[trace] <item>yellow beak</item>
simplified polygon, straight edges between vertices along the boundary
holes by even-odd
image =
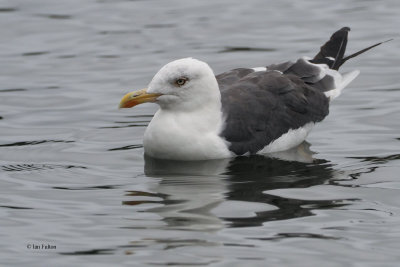
[[[146,90],[148,89],[146,88],[140,90],[128,93],[122,98],[120,104],[119,103],[119,108],[130,108],[143,103],[150,102],[155,102],[157,98],[158,97],[162,95],[160,94],[148,94]]]

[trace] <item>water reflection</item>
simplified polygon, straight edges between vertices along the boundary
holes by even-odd
[[[144,170],[146,175],[152,177],[161,177],[179,175],[217,175],[238,176],[240,172],[251,177],[253,175],[247,171],[252,171],[252,169],[261,167],[268,168],[269,164],[275,162],[280,162],[288,164],[288,162],[295,163],[315,163],[316,161],[313,157],[314,152],[310,151],[310,145],[308,142],[304,142],[296,148],[287,151],[268,154],[268,156],[255,155],[250,157],[246,156],[238,157],[230,159],[206,160],[202,161],[185,161],[163,160],[152,158],[145,155],[145,163]]]
[[[351,158],[360,160],[363,162],[368,162],[376,164],[382,164],[390,162],[395,160],[399,160],[400,158],[400,154],[389,154],[391,155],[383,156],[378,156],[360,157],[348,157]]]
[[[230,176],[230,181],[229,192],[227,195],[227,200],[237,200],[250,202],[265,203],[276,206],[278,209],[256,212],[255,217],[247,218],[233,217],[229,219],[232,227],[245,226],[257,226],[267,221],[278,220],[282,220],[313,215],[311,210],[317,208],[326,208],[340,205],[337,201],[325,200],[311,200],[313,201],[294,199],[290,199],[268,194],[268,190],[288,188],[304,188],[324,183],[324,182],[333,177],[333,169],[329,162],[322,160],[316,160],[311,163],[307,163],[295,161],[289,161],[273,158],[264,158],[259,156],[250,158],[236,158],[229,167],[227,172]]]
[[[162,221],[170,228],[198,230],[206,230],[219,229],[223,227],[223,221],[211,211],[225,200],[228,186],[228,175],[223,175],[230,161],[230,159],[201,161],[197,162],[185,162],[165,160],[161,160],[145,157],[145,174],[150,177],[162,178],[155,188],[150,188],[150,190],[157,193],[159,197],[162,197],[162,206],[150,209],[145,211],[156,213],[162,217]]]
[[[162,220],[168,228],[189,229],[194,230],[219,229],[226,225],[230,227],[258,226],[268,221],[288,219],[312,215],[312,209],[338,207],[346,204],[339,200],[307,200],[291,199],[268,194],[268,190],[288,188],[304,188],[325,183],[329,179],[333,177],[334,171],[331,164],[325,160],[313,159],[307,143],[284,154],[276,154],[271,157],[260,156],[240,157],[232,159],[202,161],[198,162],[188,162],[161,160],[145,157],[145,174],[149,177],[161,178],[150,190],[154,200],[138,201],[138,196],[143,195],[149,196],[149,192],[128,192],[126,196],[136,196],[135,200],[123,202],[127,205],[136,205],[146,203],[157,203],[161,205],[155,208],[146,209],[146,212],[155,213],[162,217]]]

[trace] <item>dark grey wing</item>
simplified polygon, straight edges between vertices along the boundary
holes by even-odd
[[[253,69],[245,68],[238,68],[223,73],[216,76],[217,82],[218,80],[220,90],[222,91],[229,88],[240,80],[245,77],[249,74],[254,72],[254,70]]]
[[[312,59],[301,58],[294,63],[289,62],[267,66],[267,71],[256,72],[252,69],[236,69],[216,76],[220,88],[222,99],[222,107],[226,120],[226,126],[220,135],[230,142],[230,150],[239,155],[244,154],[248,152],[252,154],[257,152],[290,130],[299,128],[310,122],[319,122],[328,114],[329,100],[324,93],[343,85],[336,84],[336,79],[339,74],[336,70],[347,60],[365,52],[383,43],[378,43],[345,57],[348,34],[350,28],[344,27],[333,34],[329,41],[324,44],[317,55]]]
[[[310,122],[316,122],[320,121],[328,114],[329,102],[328,98],[318,89],[312,87],[306,83],[299,77],[293,74],[285,74],[278,71],[271,71],[255,72],[249,68],[250,73],[246,75],[243,69],[241,69],[242,77],[238,78],[231,77],[235,71],[216,76],[220,87],[222,99],[222,107],[225,118],[225,127],[221,134],[230,144],[230,150],[238,155],[242,155],[248,152],[254,154],[291,129],[296,129],[301,127]]]

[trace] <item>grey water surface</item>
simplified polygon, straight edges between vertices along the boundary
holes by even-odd
[[[0,0],[0,266],[358,266],[398,266],[400,259],[400,54],[400,2],[396,0],[299,1],[227,0],[217,1],[149,0],[145,1],[111,0]],[[345,64],[342,71],[361,70],[361,74],[332,104],[329,116],[313,130],[305,143],[295,150],[270,157],[241,157],[234,159],[197,162],[159,161],[143,157],[142,134],[158,106],[147,104],[126,110],[117,110],[118,103],[126,92],[145,87],[161,66],[174,59],[191,56],[208,62],[216,74],[237,67],[256,67],[314,55],[333,32],[344,26],[351,27],[348,53],[354,52],[380,41],[395,39]]]

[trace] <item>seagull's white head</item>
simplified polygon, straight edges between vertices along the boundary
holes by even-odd
[[[147,102],[156,102],[162,109],[181,110],[191,110],[196,109],[210,103],[220,103],[220,94],[218,84],[212,69],[204,62],[191,58],[185,58],[173,61],[163,66],[153,78],[147,89],[144,89],[127,94],[121,101],[120,108],[130,107]]]

